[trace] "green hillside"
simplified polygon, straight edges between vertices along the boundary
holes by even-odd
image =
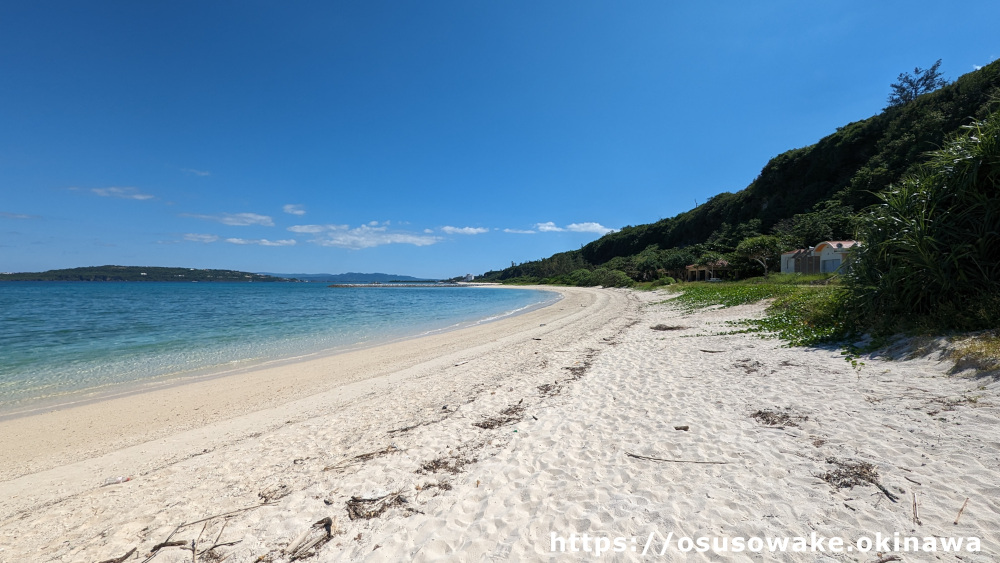
[[[813,145],[786,152],[770,160],[752,183],[741,191],[721,193],[691,210],[654,223],[622,228],[578,249],[484,274],[485,281],[574,282],[565,277],[581,270],[623,271],[628,277],[639,282],[670,274],[680,274],[686,264],[727,256],[734,262],[737,276],[759,275],[763,269],[752,262],[730,255],[741,241],[759,235],[776,235],[785,250],[814,244],[823,240],[855,237],[857,213],[881,201],[878,193],[918,170],[928,152],[939,148],[971,122],[984,119],[996,108],[1000,95],[1000,60],[961,77],[955,82],[861,121],[847,124]]]
[[[287,279],[253,273],[229,270],[107,265],[54,270],[32,273],[8,273],[0,274],[0,281],[133,281],[208,282],[269,282],[292,281]]]

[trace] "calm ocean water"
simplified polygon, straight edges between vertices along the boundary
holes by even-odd
[[[220,371],[272,360],[369,345],[495,319],[556,300],[556,293],[531,290],[467,287],[443,288],[329,288],[323,283],[102,283],[0,282],[0,413],[17,411],[41,401],[58,403],[84,391],[104,391],[152,380]]]

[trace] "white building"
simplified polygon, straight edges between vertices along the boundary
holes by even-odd
[[[858,244],[856,241],[848,240],[846,241],[824,241],[813,247],[783,253],[781,257],[781,273],[819,274],[824,273],[834,273],[842,270],[849,258],[849,249]]]

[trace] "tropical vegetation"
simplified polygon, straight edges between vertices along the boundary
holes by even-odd
[[[971,330],[998,326],[1000,319],[1000,210],[998,139],[1000,132],[1000,60],[948,83],[940,77],[940,60],[930,67],[901,74],[889,97],[889,106],[876,116],[844,126],[812,146],[791,150],[770,160],[751,184],[737,193],[724,192],[693,209],[655,223],[624,227],[576,250],[486,273],[485,281],[617,286],[662,286],[684,278],[686,265],[728,262],[728,275],[734,279],[774,275],[782,251],[809,247],[825,240],[859,239],[849,272],[821,288],[752,290],[742,281],[738,289],[696,289],[696,284],[685,284],[686,300],[708,291],[765,294],[774,299],[768,321],[778,333],[794,325],[818,327],[791,340],[805,342],[863,332],[883,334],[907,328]]]

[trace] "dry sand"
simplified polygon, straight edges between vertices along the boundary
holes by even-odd
[[[593,553],[550,553],[551,533],[629,538],[625,552],[604,554],[605,560],[878,561],[873,553],[678,554],[675,542],[662,557],[658,537],[645,558],[640,553],[650,533],[681,536],[839,536],[850,542],[864,535],[978,536],[982,552],[961,554],[963,562],[1000,560],[1000,383],[949,372],[951,364],[930,358],[891,362],[871,359],[857,372],[835,350],[791,348],[750,335],[723,335],[726,320],[760,314],[761,305],[683,314],[657,294],[622,290],[566,289],[564,299],[550,307],[487,325],[355,352],[181,385],[0,423],[0,561],[103,561],[137,550],[126,561],[144,561],[161,541],[185,542],[157,550],[153,562],[192,561],[191,540],[196,540],[197,561],[361,560],[594,560]],[[874,481],[838,489],[822,477],[857,461],[869,463]],[[953,554],[901,553],[902,561],[958,560]],[[125,484],[100,487],[104,479],[117,474],[134,477]],[[958,526],[953,522],[968,498]]]

